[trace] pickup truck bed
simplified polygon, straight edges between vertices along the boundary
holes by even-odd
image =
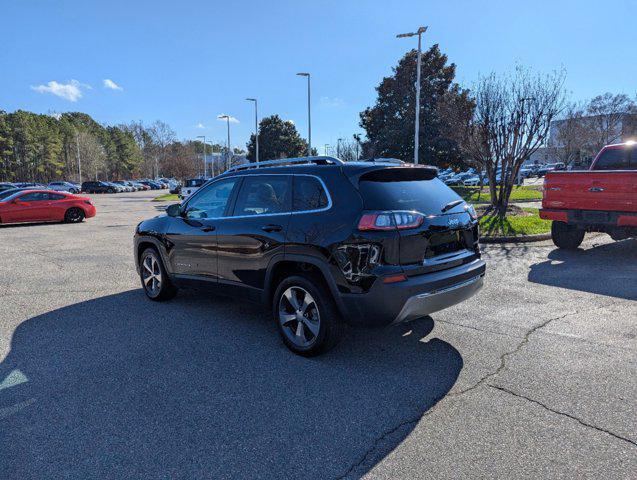
[[[545,177],[542,207],[539,217],[553,221],[552,234],[554,243],[560,248],[577,248],[583,239],[585,232],[590,231],[609,233],[613,239],[618,240],[637,236],[637,149],[631,143],[604,147],[588,171],[552,172]],[[611,167],[616,165],[625,168],[620,170],[601,169],[618,155],[625,155],[625,163],[614,164],[610,162]],[[634,163],[630,162],[635,157]]]

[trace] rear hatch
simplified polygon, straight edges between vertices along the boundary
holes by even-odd
[[[478,236],[478,229],[473,208],[469,206],[451,189],[431,173],[431,169],[409,167],[396,167],[372,171],[362,175],[359,179],[358,186],[366,211],[398,212],[395,215],[399,239],[399,262],[407,275],[415,275],[450,268],[470,262],[479,257]],[[410,222],[401,228],[400,222]],[[419,216],[414,222],[413,213]]]

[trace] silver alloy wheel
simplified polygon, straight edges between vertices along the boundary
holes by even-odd
[[[151,297],[156,297],[160,292],[162,284],[162,277],[160,265],[154,254],[148,254],[144,259],[142,265],[142,278],[145,289]]]
[[[288,339],[296,345],[300,347],[310,347],[316,340],[320,330],[320,316],[317,304],[309,292],[302,288],[297,286],[293,286],[284,291],[279,300],[279,321],[283,331]]]

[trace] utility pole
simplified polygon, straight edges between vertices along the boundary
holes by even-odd
[[[305,72],[301,72],[296,74],[307,78],[307,96],[308,118],[308,151],[307,155],[310,156],[312,155],[311,138],[311,102],[310,73]]]
[[[246,98],[247,102],[248,101],[254,102],[255,112],[255,157],[256,163],[259,163],[259,143],[258,120],[258,112],[257,99],[253,98]]]
[[[419,27],[418,31],[411,33],[406,33],[397,35],[397,38],[402,38],[418,36],[417,65],[417,75],[415,87],[416,87],[415,133],[414,142],[414,164],[419,164],[419,137],[420,119],[419,121],[420,113],[420,93],[421,87],[420,83],[421,71],[421,38],[423,33],[425,33],[428,27]]]
[[[210,141],[211,151],[211,176],[214,177],[215,177],[215,167],[214,148],[214,142],[212,141]]]

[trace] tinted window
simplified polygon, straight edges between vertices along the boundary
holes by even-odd
[[[289,176],[280,175],[282,176],[245,176],[239,193],[234,211],[234,216],[251,215],[258,215],[289,212],[289,191],[290,187]]]
[[[218,218],[223,216],[234,186],[238,180],[233,178],[219,181],[204,188],[198,191],[187,204],[186,209],[186,216],[191,219]]]
[[[5,201],[3,200],[7,199],[20,192],[20,190],[14,189],[9,189],[11,190],[7,190],[0,192],[0,201]]]
[[[620,148],[611,148],[603,151],[595,163],[594,170],[623,170],[628,169],[628,149]]]
[[[188,187],[200,187],[204,182],[204,180],[202,179],[190,179],[185,182],[185,186]]]
[[[41,201],[48,200],[48,193],[40,192],[31,192],[33,193],[28,193],[21,196],[19,198],[20,201],[27,202]]]
[[[633,145],[628,149],[630,157],[629,168],[629,169],[633,170],[637,170],[637,145]]]
[[[426,180],[413,180],[383,181],[381,176],[371,180],[366,180],[364,175],[359,183],[359,189],[364,201],[364,208],[368,210],[397,210],[416,211],[426,214],[440,214],[443,207],[450,202],[460,199],[458,195],[437,178]]]
[[[48,199],[52,201],[62,200],[66,198],[64,195],[58,194],[50,193],[46,195],[48,195]]]
[[[317,178],[306,176],[294,176],[294,186],[293,207],[293,211],[299,211],[316,210],[324,208],[328,206],[328,202],[327,195],[321,183]]]

